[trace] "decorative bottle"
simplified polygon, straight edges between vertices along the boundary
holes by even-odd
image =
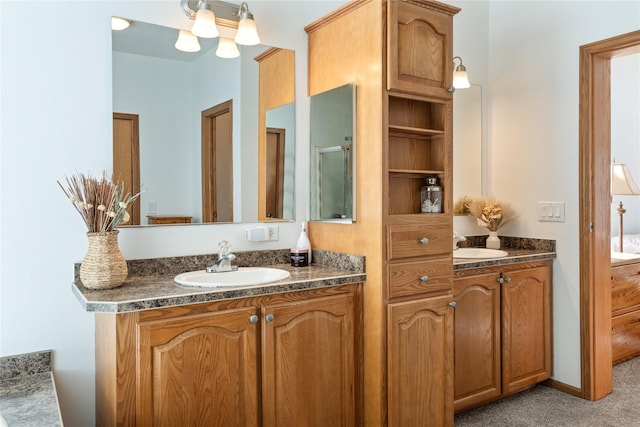
[[[295,248],[291,250],[291,265],[297,267],[305,267],[311,264],[312,260],[312,251],[309,239],[307,233],[307,223],[302,221],[302,228]]]
[[[421,190],[421,213],[442,213],[442,187],[438,185],[438,181],[437,177],[426,178],[427,185],[423,186]]]

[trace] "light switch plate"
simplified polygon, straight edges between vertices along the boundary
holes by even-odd
[[[544,222],[565,222],[565,202],[561,201],[539,201],[538,204],[538,215],[539,221]]]

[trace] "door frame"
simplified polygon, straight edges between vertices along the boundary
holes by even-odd
[[[231,127],[233,127],[233,100],[229,100],[204,110],[201,114],[201,128],[202,126],[201,145],[202,193],[202,223],[217,222],[217,182],[216,159],[217,145],[215,127],[217,117],[228,113],[230,116]],[[231,175],[229,184],[231,189],[231,200],[233,200],[233,184]],[[233,142],[232,139],[230,142],[232,151]],[[231,206],[231,215],[233,215],[233,207]]]
[[[131,174],[129,182],[125,182],[125,186],[129,188],[130,195],[132,195],[140,193],[140,159],[139,136],[139,114],[133,114],[114,112],[112,118],[115,126],[115,120],[122,120],[131,122],[131,143],[130,152],[128,157]],[[130,221],[124,225],[141,225],[141,205],[140,198],[137,198],[127,209],[130,215]],[[113,156],[112,167],[114,178],[118,170],[117,157],[115,153],[116,147],[115,135],[113,135]]]
[[[580,47],[579,117],[579,181],[580,283],[581,347],[581,389],[582,397],[589,400],[598,400],[612,392],[611,309],[610,266],[610,174],[611,152],[610,127],[611,118],[610,95],[611,88],[610,69],[611,59],[640,52],[640,30],[588,44]]]

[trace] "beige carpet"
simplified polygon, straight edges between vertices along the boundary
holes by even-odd
[[[456,416],[455,427],[477,426],[488,427],[523,427],[527,426],[572,427],[633,427],[640,426],[640,357],[615,366],[613,372],[613,392],[603,399],[593,402],[587,401],[545,386],[538,386],[488,405],[467,411]]]

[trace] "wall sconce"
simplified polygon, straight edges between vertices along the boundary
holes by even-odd
[[[459,89],[469,88],[470,84],[465,66],[463,65],[461,57],[457,56],[453,58],[454,67],[453,80],[453,86],[454,90]],[[456,59],[460,61],[460,65],[456,65]]]
[[[237,57],[239,52],[235,43],[246,45],[254,45],[260,43],[254,18],[250,11],[246,2],[242,2],[240,6],[222,1],[214,0],[181,0],[180,4],[183,11],[189,18],[195,21],[191,31],[196,36],[206,38],[214,38],[219,36],[219,31],[216,25],[216,15],[223,15],[222,21],[229,21],[233,23],[238,20],[235,42],[230,39],[220,40],[217,52],[218,56],[228,58]],[[230,16],[228,12],[230,9],[232,12]]]
[[[622,195],[626,196],[633,195],[640,195],[640,190],[633,179],[629,170],[626,164],[618,164],[614,162],[611,167],[611,192],[612,196],[617,195]],[[623,216],[626,211],[623,207],[622,201],[620,201],[617,210],[620,218],[619,229],[619,240],[620,252],[623,253]]]

